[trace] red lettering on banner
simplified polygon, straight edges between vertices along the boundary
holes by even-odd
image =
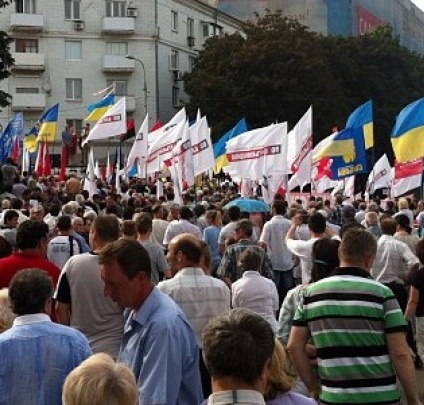
[[[102,118],[99,123],[102,124],[108,123],[117,122],[122,120],[122,118],[121,114],[117,114],[115,115],[107,116]]]
[[[147,163],[149,163],[155,160],[158,156],[163,155],[169,152],[171,152],[174,147],[176,143],[174,142],[163,146],[149,154],[147,161]]]
[[[364,35],[372,31],[379,26],[383,25],[383,22],[364,8],[358,5],[357,8],[357,31],[358,35]]]
[[[192,151],[193,155],[195,155],[201,152],[209,147],[208,141],[205,139],[194,145],[192,145]]]
[[[302,146],[300,152],[298,156],[293,163],[291,167],[292,172],[293,174],[297,172],[301,164],[305,157],[312,149],[313,145],[313,140],[311,135],[305,142]]]
[[[246,151],[240,151],[227,154],[228,162],[236,162],[240,161],[256,159],[262,157],[262,156],[273,155],[281,154],[281,145],[272,145],[274,146],[260,147],[262,148],[253,149]]]

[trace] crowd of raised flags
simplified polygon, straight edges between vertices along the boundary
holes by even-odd
[[[136,135],[122,171],[121,162],[117,162],[115,181],[118,188],[121,175],[154,176],[166,170],[170,173],[175,186],[177,198],[185,188],[194,185],[196,176],[205,173],[219,173],[222,169],[238,182],[262,184],[264,198],[271,201],[277,190],[283,188],[288,192],[299,186],[301,190],[310,183],[312,192],[322,193],[327,190],[353,192],[355,175],[369,172],[366,151],[374,146],[372,100],[358,107],[348,118],[345,128],[332,134],[313,147],[312,105],[292,130],[288,131],[286,122],[249,130],[244,117],[212,146],[210,129],[206,117],[202,117],[199,110],[195,123],[189,123],[184,107],[166,125],[159,125],[149,131],[147,114]],[[382,156],[371,169],[365,193],[369,195],[382,188],[389,188],[393,198],[421,186],[424,154],[424,98],[407,105],[398,115],[391,137],[396,163],[392,168],[386,155]],[[56,139],[58,128],[59,104],[55,104],[44,113],[24,138],[23,113],[17,113],[7,125],[0,138],[0,163],[4,163],[9,155],[17,159],[21,154],[23,171],[29,169],[29,153],[38,152],[35,168],[40,174],[47,174],[51,171],[48,145]],[[93,95],[103,97],[89,106],[87,120],[95,123],[83,142],[83,146],[88,145],[87,188],[91,193],[95,193],[95,180],[99,173],[99,164],[95,162],[93,150],[98,140],[121,136],[127,133],[126,97],[116,100],[114,84]],[[23,136],[23,151],[19,152],[19,141]],[[105,169],[110,170],[110,156]],[[120,152],[118,160],[123,160]]]

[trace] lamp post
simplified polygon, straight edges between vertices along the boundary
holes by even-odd
[[[146,116],[148,112],[147,109],[147,98],[148,92],[147,88],[146,71],[145,66],[142,60],[131,55],[125,55],[125,58],[128,59],[133,60],[141,64],[141,68],[142,66],[144,85],[143,85],[144,105],[144,109]]]

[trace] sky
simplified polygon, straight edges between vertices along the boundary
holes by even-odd
[[[424,0],[412,0],[413,4],[414,3],[424,11]]]

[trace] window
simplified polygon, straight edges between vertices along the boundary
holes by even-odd
[[[81,119],[66,119],[66,124],[73,128],[74,129],[76,133],[81,133],[82,129],[82,123],[83,123]]]
[[[190,18],[187,18],[187,36],[190,37],[194,37],[194,19]]]
[[[106,1],[106,16],[109,17],[126,17],[126,2],[124,1],[119,1],[110,0]]]
[[[170,70],[179,70],[179,52],[176,50],[171,50],[170,61]]]
[[[38,40],[36,39],[16,39],[15,42],[15,50],[16,52],[25,53],[38,53]]]
[[[36,0],[15,0],[15,8],[17,13],[34,14],[36,13]]]
[[[172,89],[172,103],[173,107],[179,107],[180,100],[179,99],[179,88],[177,86],[173,86]]]
[[[81,60],[82,58],[82,42],[80,41],[65,41],[65,59],[68,60]]]
[[[202,29],[203,37],[205,37],[205,38],[210,36],[209,31],[209,23],[203,23],[202,25]]]
[[[65,0],[65,19],[68,20],[78,20],[81,18],[80,7],[81,3],[80,0]]]
[[[78,100],[76,101],[82,100],[82,79],[66,79],[66,99],[69,100]]]
[[[175,11],[171,11],[171,30],[177,32],[178,32],[178,13]]]
[[[115,83],[115,95],[118,96],[126,96],[127,94],[127,81],[125,80],[107,80],[107,84],[106,85],[107,87],[113,85],[111,84]]]
[[[33,88],[19,87],[21,88],[16,88],[16,93],[19,94],[38,94],[39,92],[39,88]]]
[[[124,56],[128,54],[128,44],[125,42],[106,42],[106,55],[119,55]]]
[[[188,62],[189,72],[192,72],[194,68],[194,66],[196,62],[196,58],[193,56],[188,56]]]

